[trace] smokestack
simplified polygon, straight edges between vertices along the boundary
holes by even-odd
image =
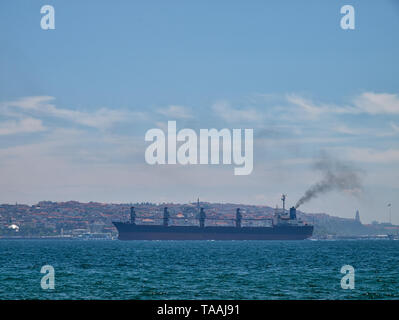
[[[290,210],[290,220],[296,220],[296,209],[295,207],[291,207]]]

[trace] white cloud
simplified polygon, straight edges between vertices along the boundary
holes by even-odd
[[[313,104],[314,103],[309,100],[304,98],[296,95],[288,95],[287,98],[288,101],[300,107],[305,111],[311,116],[313,117],[317,117],[326,111],[322,108]]]
[[[5,106],[19,107],[19,108],[35,110],[39,109],[42,107],[48,108],[51,105],[47,103],[55,98],[54,97],[48,96],[32,96],[30,97],[26,97],[22,98],[12,101],[4,102],[0,105]]]
[[[117,166],[122,164],[129,163],[144,162],[143,157],[145,142],[141,138],[116,135],[103,132],[90,132],[83,130],[61,128],[48,131],[40,140],[36,140],[32,143],[24,143],[0,148],[0,167],[6,168],[10,166],[15,166],[17,159],[22,171],[26,166],[26,170],[32,169],[30,166],[32,160],[36,158],[36,168],[41,167],[45,170],[44,160],[49,161],[50,159],[56,164],[57,162],[83,166],[104,164]],[[39,164],[43,159],[43,165]]]
[[[399,133],[399,126],[394,123],[390,123],[391,128],[392,128],[395,133]]]
[[[258,122],[263,119],[263,115],[255,109],[251,108],[243,109],[236,109],[232,107],[225,101],[215,103],[212,107],[212,110],[220,117],[227,122],[231,123],[242,122]]]
[[[130,119],[141,117],[141,118],[145,115],[139,112],[135,113],[103,108],[97,110],[93,112],[85,112],[74,110],[58,108],[51,102],[56,98],[49,96],[34,96],[32,97],[25,97],[14,101],[10,101],[2,103],[1,106],[8,109],[10,108],[17,109],[22,112],[34,113],[38,115],[50,116],[67,120],[90,127],[102,129],[111,126],[116,123],[126,121]]]
[[[191,112],[190,112],[189,108],[182,106],[174,105],[169,106],[169,107],[161,109],[157,109],[157,112],[171,119],[183,119],[192,118]]]
[[[291,94],[286,96],[286,99],[291,103],[300,107],[312,118],[317,119],[321,115],[327,113],[345,114],[350,113],[358,113],[358,109],[357,111],[356,108],[349,106],[340,106],[332,104],[317,104],[310,100],[300,96]]]
[[[348,127],[344,125],[340,125],[340,126],[335,127],[335,131],[339,133],[351,135],[359,135],[364,133],[364,131],[362,130],[351,128]]]
[[[369,148],[348,148],[345,150],[346,156],[349,160],[360,162],[371,163],[386,164],[391,163],[395,163],[399,162],[399,149],[393,149],[393,148],[385,150],[380,150]]]
[[[42,121],[38,119],[30,118],[25,118],[23,119],[15,120],[11,120],[0,123],[0,135],[8,135],[22,133],[29,133],[38,132],[46,130],[46,128],[42,125]]]
[[[329,113],[342,114],[359,114],[364,113],[373,115],[380,114],[399,114],[399,96],[395,94],[381,93],[365,92],[354,98],[351,105],[346,105],[340,106],[338,105],[321,103],[317,104],[309,99],[307,99],[298,95],[287,95],[286,97],[288,101],[300,107],[311,117],[315,119],[319,118],[320,115]]]
[[[386,130],[385,126],[383,129],[377,127],[373,128],[371,127],[367,128],[349,127],[348,127],[344,125],[337,126],[333,129],[338,133],[355,136],[366,135],[376,137],[391,137],[397,135],[399,132],[399,127],[394,124],[395,123],[390,123],[391,129],[390,131],[388,125]]]
[[[354,99],[354,103],[357,108],[362,112],[370,114],[399,114],[399,97],[395,94],[381,93],[365,92],[359,96]]]

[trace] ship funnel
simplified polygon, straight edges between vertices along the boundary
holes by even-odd
[[[290,220],[296,220],[296,209],[295,207],[291,207],[290,210]]]

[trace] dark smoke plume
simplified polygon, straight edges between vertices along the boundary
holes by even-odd
[[[324,153],[319,160],[315,163],[314,168],[322,172],[323,176],[322,180],[311,186],[298,201],[295,206],[297,208],[301,205],[322,194],[332,191],[341,191],[350,193],[356,195],[362,189],[359,175],[359,171],[357,171],[347,164],[344,164]]]

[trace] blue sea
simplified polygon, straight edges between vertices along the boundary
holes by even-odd
[[[0,240],[0,299],[399,299],[399,241],[378,240],[344,241],[141,241],[122,242],[118,241],[27,240]],[[52,265],[55,271],[55,290],[42,290],[40,283],[43,276],[40,272],[42,265]],[[341,289],[341,278],[345,275],[340,272],[342,265],[352,265],[355,271],[355,289]]]

